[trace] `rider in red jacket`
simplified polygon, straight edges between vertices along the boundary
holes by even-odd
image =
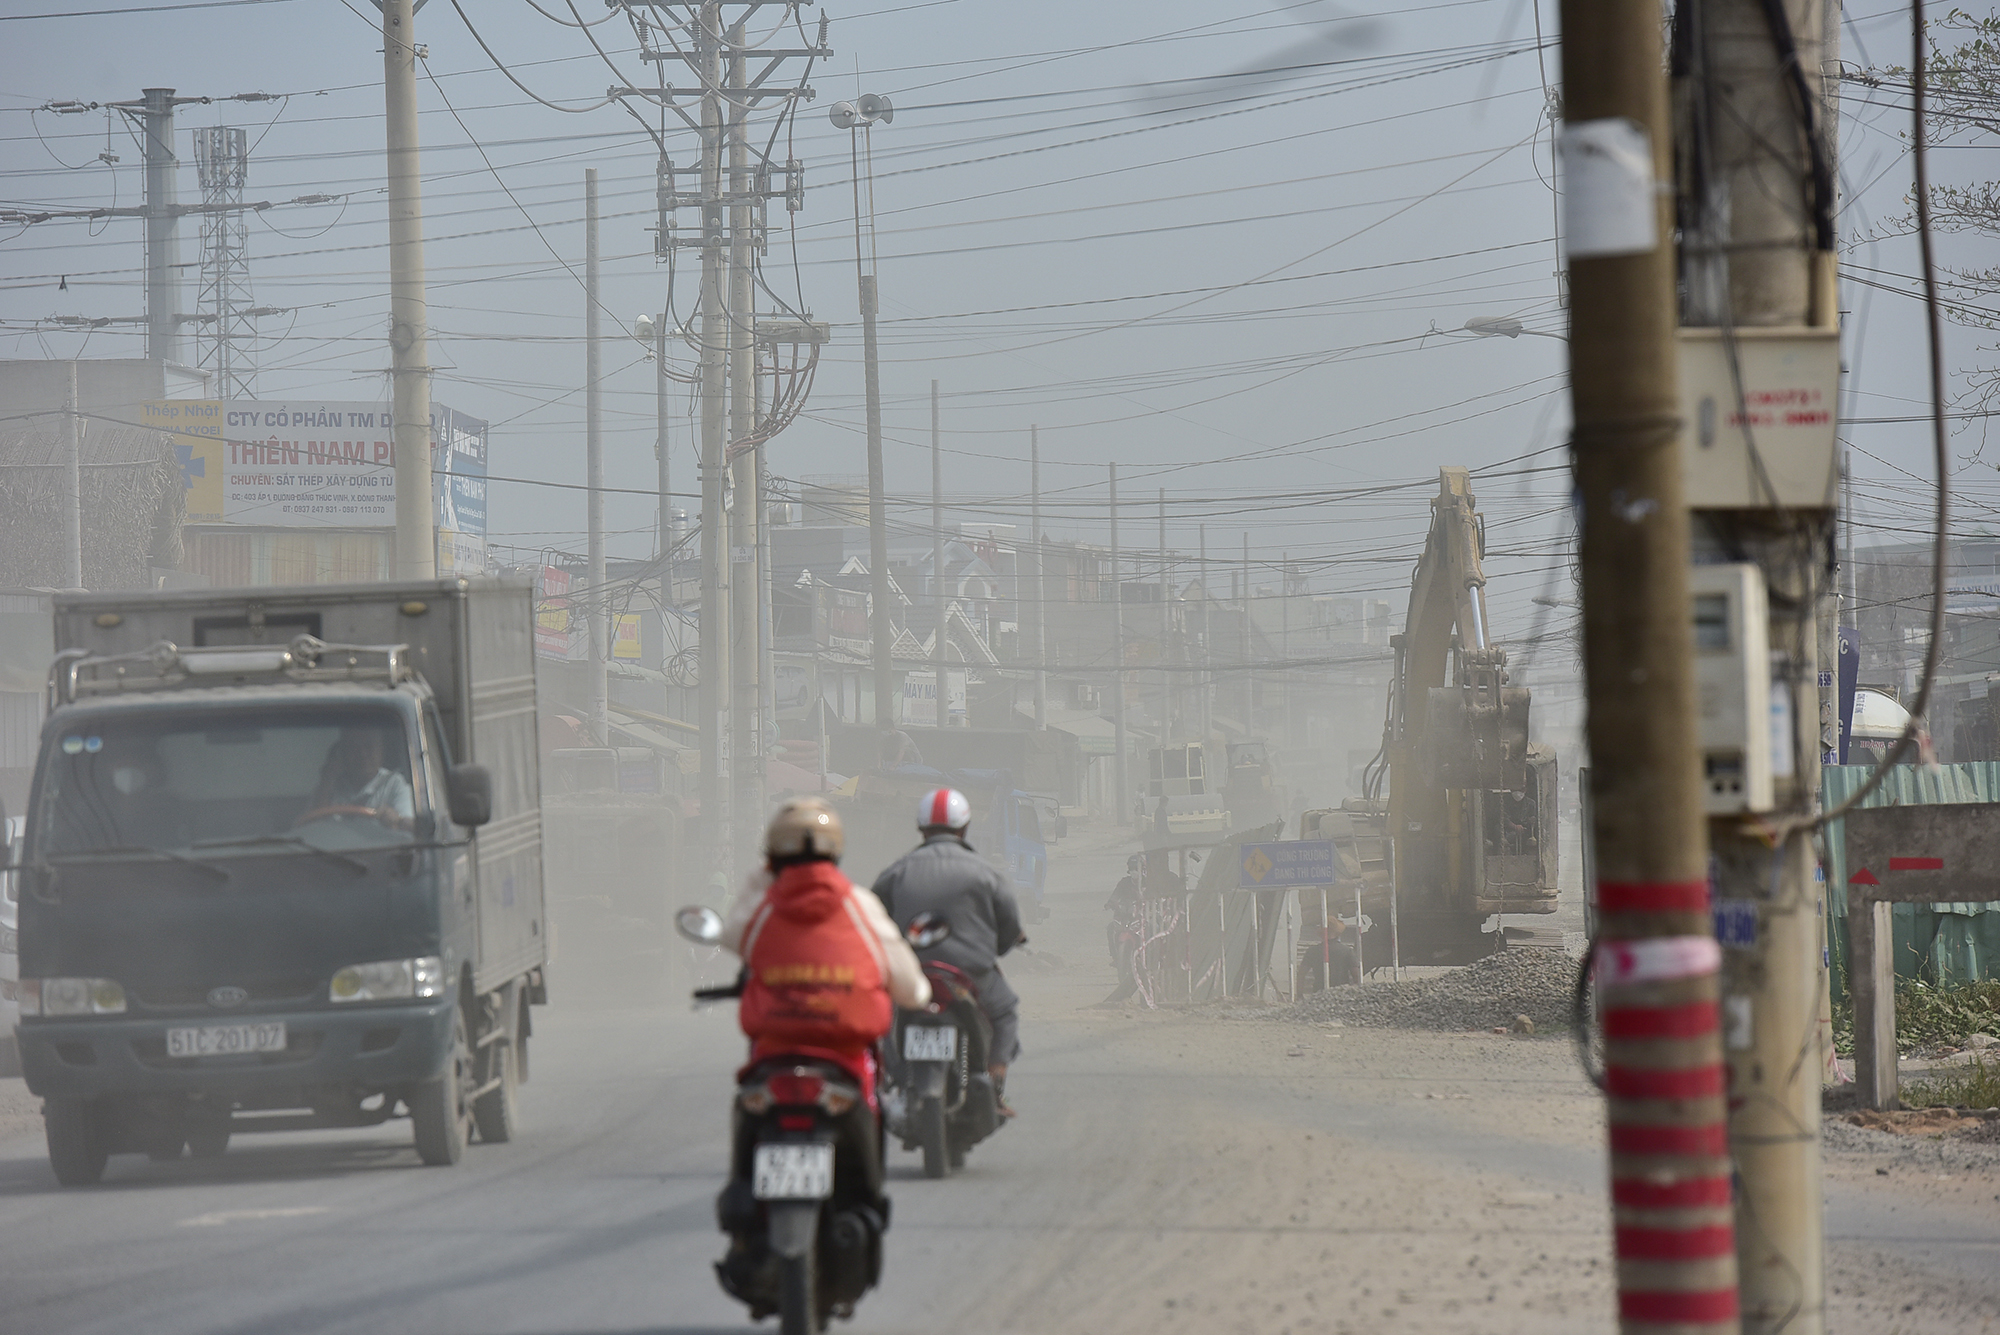
[[[845,847],[840,819],[822,799],[802,798],[787,802],[772,819],[765,838],[766,866],[751,876],[725,922],[720,944],[742,957],[746,973],[738,1021],[751,1042],[751,1065],[780,1056],[806,1056],[836,1062],[854,1074],[866,1097],[854,1110],[853,1140],[877,1196],[881,1188],[880,1134],[874,1096],[875,1044],[890,1029],[895,1007],[921,1008],[930,1002],[930,986],[914,953],[872,892],[854,886],[836,865]],[[739,1135],[736,1173],[747,1179],[747,1149]]]

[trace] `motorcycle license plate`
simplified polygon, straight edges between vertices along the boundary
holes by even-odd
[[[755,1147],[753,1163],[753,1194],[757,1200],[821,1200],[831,1196],[833,1176],[833,1147],[828,1144],[761,1144]]]
[[[911,1061],[951,1061],[955,1058],[957,1029],[953,1026],[913,1026],[907,1026],[904,1032],[904,1059]]]

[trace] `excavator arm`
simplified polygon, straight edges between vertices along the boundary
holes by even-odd
[[[1530,694],[1507,683],[1506,652],[1492,641],[1485,597],[1483,524],[1466,469],[1441,469],[1426,545],[1413,575],[1405,631],[1391,640],[1395,655],[1383,744],[1389,783],[1387,825],[1407,958],[1462,958],[1491,948],[1480,928],[1493,912],[1552,912],[1555,906],[1555,804],[1553,754],[1528,744]]]

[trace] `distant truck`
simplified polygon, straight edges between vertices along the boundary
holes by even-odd
[[[380,1124],[405,1109],[424,1163],[453,1164],[472,1135],[497,1143],[514,1135],[516,1084],[526,1078],[531,1004],[545,1002],[546,924],[543,901],[531,590],[526,581],[451,579],[387,584],[56,596],[49,703],[18,860],[20,1060],[30,1090],[44,1099],[49,1162],[64,1186],[97,1181],[110,1154],[220,1156],[236,1131]]]

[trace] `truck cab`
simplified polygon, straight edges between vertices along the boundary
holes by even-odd
[[[406,1112],[425,1162],[453,1163],[474,1131],[489,1141],[512,1136],[514,1086],[524,1074],[528,1003],[543,992],[534,747],[474,764],[443,703],[463,721],[472,704],[460,673],[457,699],[443,702],[405,644],[327,643],[303,632],[278,645],[154,646],[125,654],[76,649],[58,658],[18,858],[20,1061],[30,1090],[44,1099],[51,1166],[65,1185],[96,1180],[112,1153],[220,1155],[236,1131],[376,1124]],[[525,835],[534,875],[514,857]],[[514,836],[481,843],[480,827]]]

